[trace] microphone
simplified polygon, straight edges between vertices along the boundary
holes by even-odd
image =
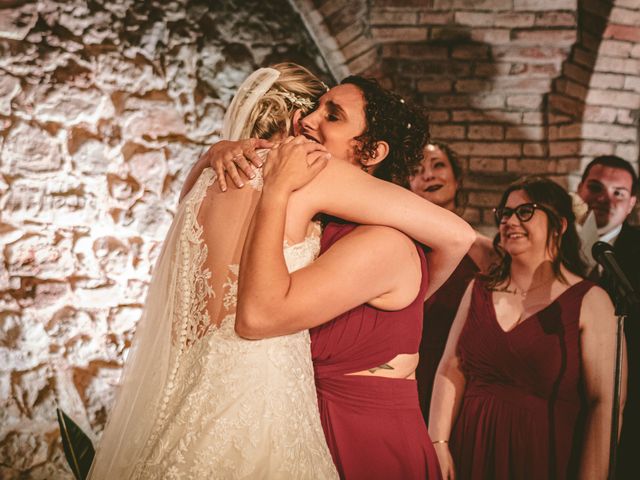
[[[615,250],[611,244],[601,241],[597,241],[592,248],[592,255],[595,261],[603,267],[604,271],[612,278],[614,286],[621,299],[625,299],[630,304],[639,302],[638,296],[627,277],[620,267],[615,256]]]

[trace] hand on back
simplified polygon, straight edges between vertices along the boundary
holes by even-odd
[[[238,188],[242,188],[244,183],[241,177],[240,172],[248,179],[254,178],[255,174],[253,167],[258,167],[262,166],[262,159],[257,155],[256,149],[271,148],[274,144],[267,140],[251,138],[249,139],[234,141],[229,141],[223,140],[211,146],[201,157],[198,163],[205,169],[208,165],[215,171],[222,191],[226,191],[227,187],[227,175]]]

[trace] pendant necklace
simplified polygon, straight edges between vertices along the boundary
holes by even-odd
[[[537,290],[546,285],[551,284],[556,277],[552,277],[552,278],[545,281],[537,285],[526,290],[520,288],[513,282],[515,288],[511,289],[505,287],[499,290],[510,294],[518,295],[525,299],[530,292]],[[512,281],[509,282],[512,283]]]

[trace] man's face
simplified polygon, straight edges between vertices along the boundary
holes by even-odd
[[[636,196],[632,194],[632,178],[630,173],[624,170],[597,164],[591,168],[587,177],[578,187],[578,194],[594,213],[599,234],[603,235],[621,225],[632,210],[636,202]]]
[[[360,164],[355,156],[353,148],[359,144],[355,138],[364,132],[366,124],[364,109],[365,105],[364,97],[359,88],[351,84],[345,84],[334,87],[320,98],[317,108],[300,121],[300,133],[307,137],[324,145],[333,156],[342,159],[346,159],[353,164]]]

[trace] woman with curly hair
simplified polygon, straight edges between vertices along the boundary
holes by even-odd
[[[321,420],[330,451],[341,478],[365,479],[439,478],[440,474],[434,449],[427,432],[419,406],[415,376],[422,325],[422,309],[425,298],[450,274],[462,255],[446,244],[452,240],[448,226],[456,226],[444,218],[430,240],[431,251],[427,261],[421,248],[408,236],[389,227],[360,225],[335,218],[327,218],[322,235],[320,255],[310,266],[289,273],[282,251],[282,235],[288,220],[288,205],[296,200],[297,188],[307,177],[279,171],[279,166],[271,166],[268,160],[264,176],[265,186],[248,234],[240,267],[239,296],[236,330],[243,336],[256,339],[310,329],[312,354]],[[422,116],[398,97],[380,87],[376,82],[359,77],[350,77],[321,97],[318,107],[301,121],[301,133],[378,178],[408,186],[408,177],[420,161],[425,141],[426,122]],[[380,209],[382,205],[370,204],[369,209]]]
[[[436,376],[431,404],[429,428],[445,478],[488,480],[527,479],[606,478],[607,471],[614,375],[616,323],[612,304],[604,290],[583,278],[585,267],[581,257],[571,198],[562,187],[547,179],[532,177],[512,184],[504,193],[494,214],[499,231],[495,243],[502,258],[487,274],[473,281],[465,293],[456,316]]]

